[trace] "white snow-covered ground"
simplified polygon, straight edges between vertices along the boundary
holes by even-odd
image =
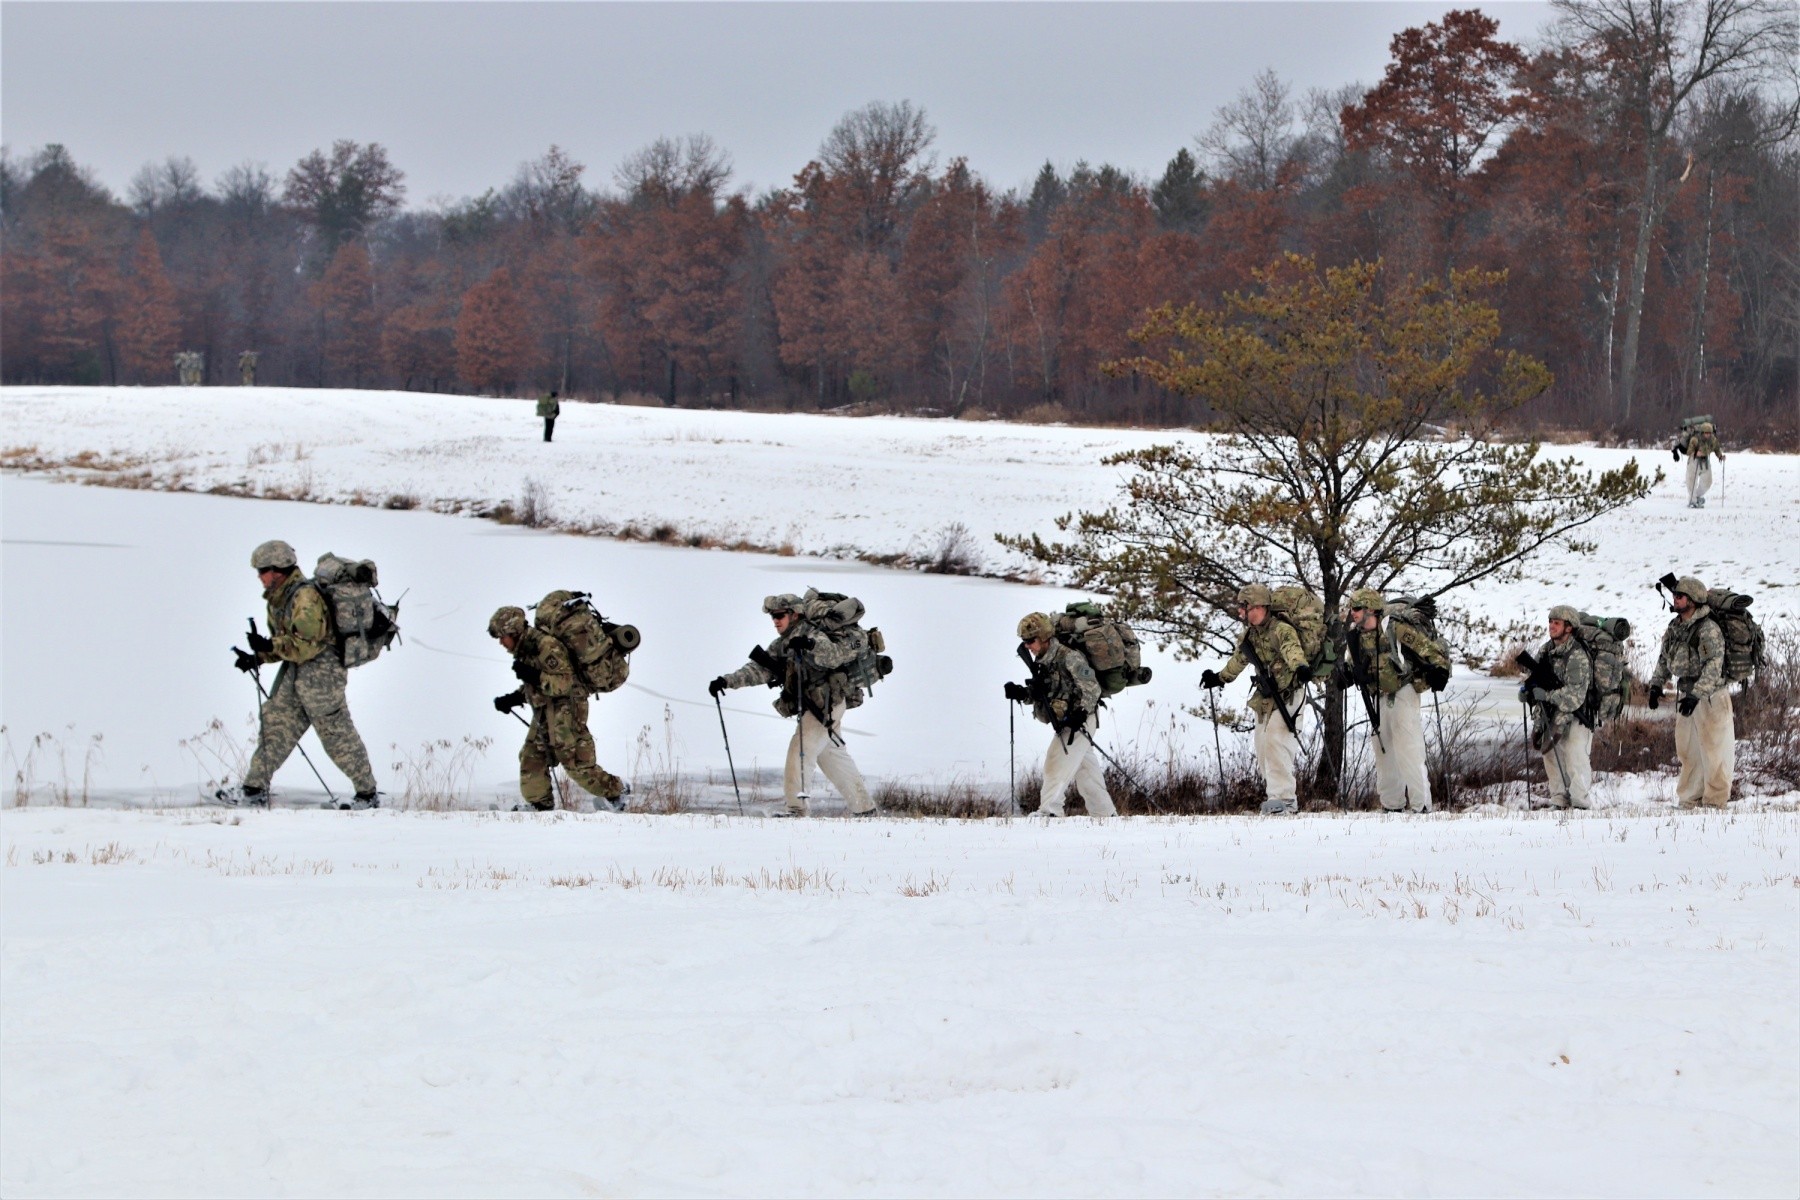
[[[0,1191],[8,1195],[1793,1196],[1800,1187],[1800,901],[1795,813],[1379,817],[1031,822],[762,822],[732,817],[78,810],[35,808],[1,813]]]
[[[900,669],[849,722],[851,750],[878,780],[1001,784],[1008,768],[1004,701],[1017,616],[1068,599],[1059,589],[879,569],[835,559],[733,553],[543,533],[431,512],[83,487],[10,473],[0,479],[0,706],[8,777],[0,823],[0,1195],[1773,1195],[1800,1193],[1800,796],[1744,800],[1727,815],[1672,814],[1666,778],[1602,779],[1597,813],[1173,820],[770,822],[713,813],[686,816],[305,811],[319,791],[297,757],[276,780],[285,808],[239,813],[193,805],[253,739],[253,693],[226,650],[261,607],[246,555],[267,537],[379,560],[389,598],[405,588],[405,646],[352,678],[351,703],[393,804],[409,783],[473,810],[511,797],[518,728],[487,703],[514,683],[484,627],[491,609],[575,584],[645,631],[630,685],[593,705],[602,761],[645,784],[678,772],[705,806],[732,805],[708,680],[770,634],[759,597],[812,585],[857,593],[888,636]],[[926,552],[939,529],[1048,532],[1055,513],[1107,502],[1117,478],[1096,457],[1171,435],[570,406],[547,447],[525,403],[392,394],[157,389],[0,389],[0,451],[140,461],[164,487],[416,500],[473,512],[542,482],[558,515],[829,551]],[[1554,597],[1661,626],[1650,582],[1668,568],[1754,591],[1765,619],[1800,609],[1800,457],[1733,455],[1726,504],[1690,514],[1672,484],[1602,525],[1595,559],[1548,555],[1521,581],[1477,589],[1468,605],[1496,619],[1535,618]],[[1211,759],[1211,731],[1185,718],[1200,667],[1156,657],[1157,680],[1120,701],[1105,735],[1122,753]],[[767,799],[788,731],[758,693],[738,691],[725,710],[750,799]],[[1478,702],[1489,685],[1462,672],[1456,701]],[[1022,767],[1045,738],[1021,724]],[[1627,454],[1577,447],[1596,466]]]

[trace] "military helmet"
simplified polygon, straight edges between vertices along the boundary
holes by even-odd
[[[1236,603],[1245,608],[1257,606],[1269,607],[1273,605],[1274,599],[1272,590],[1264,584],[1248,584],[1239,589],[1236,595]]]
[[[1348,606],[1353,609],[1381,612],[1385,610],[1385,601],[1380,592],[1375,589],[1365,587],[1354,590],[1348,598]]]
[[[1675,593],[1685,595],[1697,605],[1705,604],[1707,600],[1708,590],[1702,581],[1693,576],[1681,577],[1673,589]]]
[[[514,606],[503,606],[494,613],[488,624],[487,630],[490,637],[497,639],[509,636],[516,637],[522,635],[528,625],[524,609]]]
[[[281,540],[271,540],[258,545],[253,551],[251,557],[251,565],[259,572],[270,569],[291,570],[297,565],[297,554],[291,545]]]
[[[1022,642],[1036,640],[1050,640],[1054,633],[1053,621],[1046,613],[1034,612],[1027,615],[1019,621],[1017,628],[1018,637]]]
[[[766,596],[762,604],[762,610],[765,614],[774,615],[783,612],[799,612],[804,604],[803,598],[797,595],[788,593],[774,595]]]
[[[1572,626],[1580,623],[1580,614],[1574,607],[1566,605],[1556,605],[1549,610],[1548,619],[1562,621]]]

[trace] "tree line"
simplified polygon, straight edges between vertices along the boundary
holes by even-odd
[[[511,394],[549,389],[594,398],[637,393],[682,405],[821,408],[845,405],[1170,425],[1211,419],[1210,400],[1112,366],[1141,354],[1145,313],[1169,303],[1221,308],[1263,268],[1294,252],[1328,267],[1380,260],[1385,277],[1448,280],[1456,270],[1491,272],[1503,347],[1546,363],[1556,382],[1520,412],[1520,420],[1640,433],[1700,407],[1744,430],[1790,437],[1800,425],[1800,177],[1794,8],[1782,0],[1563,0],[1551,38],[1532,53],[1500,37],[1497,22],[1472,9],[1396,34],[1382,80],[1299,94],[1270,70],[1259,74],[1150,180],[1106,164],[1045,165],[1029,186],[1000,192],[961,157],[940,162],[927,113],[910,102],[874,102],[841,118],[790,184],[758,196],[731,190],[731,157],[705,134],[660,139],[617,164],[609,187],[590,186],[586,167],[554,145],[501,189],[424,210],[406,208],[405,175],[381,145],[336,141],[278,176],[259,164],[235,166],[208,185],[184,157],[145,166],[120,200],[59,144],[0,163],[0,377],[14,383],[171,384],[177,350],[204,352],[208,382],[234,382],[239,351],[259,352],[258,383]]]

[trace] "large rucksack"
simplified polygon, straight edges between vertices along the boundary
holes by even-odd
[[[1590,686],[1586,697],[1575,715],[1586,728],[1595,729],[1621,715],[1629,699],[1632,681],[1623,645],[1631,637],[1631,626],[1626,619],[1598,617],[1582,612],[1572,632],[1589,656],[1592,666]]]
[[[355,668],[372,661],[399,639],[398,604],[386,604],[377,593],[378,569],[371,560],[347,560],[327,551],[316,563],[313,582],[327,602],[339,656],[345,668]]]
[[[1764,666],[1765,638],[1763,630],[1748,611],[1754,598],[1722,587],[1709,589],[1706,602],[1712,619],[1717,622],[1723,635],[1725,654],[1723,677],[1728,682],[1747,682]]]
[[[855,707],[862,702],[863,694],[893,671],[892,659],[887,656],[885,638],[879,628],[860,624],[867,610],[859,599],[843,594],[809,589],[802,599],[801,616],[840,650],[854,650],[854,657],[832,671],[843,675],[845,684],[844,696],[847,707]]]
[[[1104,697],[1114,696],[1126,688],[1149,682],[1152,672],[1142,666],[1139,639],[1129,625],[1108,613],[1101,605],[1093,602],[1074,602],[1054,618],[1055,633],[1061,643],[1082,653],[1094,671]]]
[[[1389,621],[1407,625],[1424,634],[1433,646],[1445,659],[1447,676],[1454,664],[1447,641],[1440,635],[1436,622],[1437,611],[1435,597],[1411,597],[1401,596],[1387,601],[1385,615]],[[1392,643],[1403,652],[1405,677],[1410,679],[1422,663],[1412,651],[1400,646],[1395,636]]]
[[[1323,678],[1331,672],[1336,660],[1335,647],[1329,645],[1324,601],[1302,585],[1286,585],[1274,589],[1271,614],[1287,623],[1296,631],[1308,664],[1315,678]]]
[[[1698,458],[1704,458],[1718,453],[1720,446],[1717,428],[1711,415],[1698,415],[1682,419],[1676,445],[1681,451],[1691,453]],[[1691,440],[1696,437],[1700,438],[1699,446],[1691,446]]]
[[[590,695],[615,691],[626,682],[629,674],[629,654],[641,645],[641,635],[635,626],[607,621],[592,604],[589,593],[554,589],[535,606],[534,625],[540,631],[554,637],[568,650],[577,679]]]

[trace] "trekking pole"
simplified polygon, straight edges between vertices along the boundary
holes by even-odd
[[[1530,811],[1529,751],[1533,748],[1530,732],[1529,713],[1529,704],[1521,697],[1522,729],[1522,744],[1526,747],[1525,760],[1520,773],[1524,792],[1524,810]]]
[[[798,750],[799,776],[795,798],[803,808],[809,807],[809,797],[804,739],[804,721],[805,711],[804,678],[797,650],[791,660],[795,680],[796,702],[796,742]]]
[[[1016,702],[1008,699],[1009,721],[1009,791],[1012,815],[1019,816],[1019,805],[1016,780]]]
[[[1452,806],[1454,795],[1454,787],[1450,769],[1450,760],[1444,736],[1442,723],[1440,693],[1433,691],[1434,710],[1439,741],[1440,768],[1442,785],[1445,795],[1445,803],[1447,807]]]
[[[1211,714],[1215,745],[1215,753],[1218,772],[1220,808],[1223,808],[1225,775],[1223,765],[1217,714],[1217,689],[1208,689],[1209,700],[1211,705]]]
[[[327,794],[329,800],[335,808],[337,802],[335,795],[327,784],[302,745],[296,740],[295,746]],[[264,689],[260,679],[260,669],[251,673],[253,680],[265,706],[271,699],[269,692]],[[259,746],[265,731],[263,705],[259,707]],[[249,623],[254,631],[254,617]]]
[[[715,704],[718,712],[722,735],[727,756],[739,813],[743,816],[743,808],[741,795],[729,744],[729,739],[722,710],[722,702],[719,696],[715,695]]]
[[[1140,783],[1132,773],[1124,767],[1095,741],[1090,738],[1090,746],[1097,753],[1123,777],[1128,784],[1148,801],[1150,805],[1160,813],[1164,811],[1151,792]]]

